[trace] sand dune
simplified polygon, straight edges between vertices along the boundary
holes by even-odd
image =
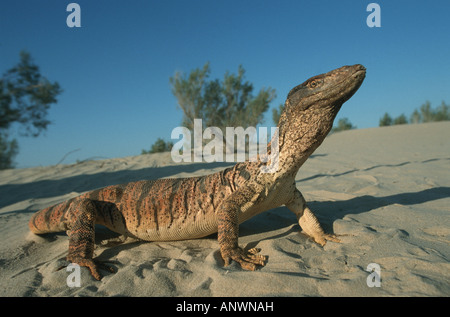
[[[254,272],[242,271],[236,263],[224,268],[218,250],[216,236],[190,241],[149,243],[130,240],[120,241],[108,231],[99,229],[95,254],[99,259],[112,261],[117,273],[106,273],[101,281],[94,280],[85,268],[81,269],[80,287],[69,288],[66,281],[70,273],[59,269],[68,250],[68,238],[64,233],[40,237],[28,232],[27,222],[33,212],[97,187],[143,179],[205,175],[222,169],[230,163],[193,164],[174,164],[167,153],[89,162],[79,164],[0,171],[0,296],[7,296],[450,296],[450,122],[345,131],[331,135],[305,164],[297,175],[298,186],[327,231],[342,235],[342,243],[329,242],[323,249],[302,234],[294,216],[285,206],[273,209],[249,220],[240,226],[240,244],[249,247],[258,246],[269,258],[267,266]],[[371,262],[379,266],[381,279],[377,287],[369,287],[366,280],[371,272],[365,271]]]

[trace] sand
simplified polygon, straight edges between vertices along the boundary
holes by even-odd
[[[0,296],[450,296],[450,122],[409,125],[347,131],[330,135],[297,174],[297,185],[327,231],[341,235],[342,243],[330,242],[322,248],[303,235],[294,215],[285,206],[270,210],[251,219],[240,226],[240,241],[241,246],[258,247],[270,258],[266,266],[254,272],[242,271],[236,263],[224,268],[218,250],[217,236],[187,241],[150,243],[131,240],[122,241],[106,229],[98,228],[95,254],[99,259],[111,261],[118,273],[106,273],[101,281],[95,281],[84,267],[80,272],[80,287],[69,287],[66,280],[72,272],[57,269],[63,265],[68,246],[68,237],[63,233],[39,237],[28,232],[27,222],[33,212],[98,187],[149,178],[198,176],[221,170],[230,163],[203,163],[177,164],[172,162],[168,153],[87,162],[76,164],[0,171]],[[372,263],[380,270],[373,272],[365,271]]]

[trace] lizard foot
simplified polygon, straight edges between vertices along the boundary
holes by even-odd
[[[224,260],[226,266],[230,265],[230,260],[234,260],[234,261],[238,262],[243,269],[252,271],[256,270],[257,266],[264,266],[267,259],[267,257],[263,255],[258,254],[261,250],[257,248],[253,248],[247,251],[243,250],[244,249],[238,247],[230,250],[221,251],[222,257]]]
[[[116,273],[115,272],[114,268],[108,265],[107,265],[103,262],[97,260],[89,259],[78,257],[69,257],[69,255],[66,259],[70,262],[76,264],[80,265],[78,266],[83,266],[88,268],[92,276],[97,280],[101,280],[102,276],[99,272],[100,269],[108,271],[112,273]],[[59,268],[60,269],[63,267]]]

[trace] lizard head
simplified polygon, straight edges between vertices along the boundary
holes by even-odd
[[[365,77],[366,71],[364,66],[358,64],[351,66],[344,66],[326,73],[312,77],[303,83],[293,88],[288,94],[285,105],[285,109],[281,117],[279,127],[290,130],[294,129],[304,133],[316,131],[325,136],[331,129],[335,117],[344,102],[351,98],[361,85]]]
[[[358,89],[364,80],[366,71],[365,67],[359,64],[351,66],[344,66],[326,73],[315,76],[309,79],[303,83],[293,88],[289,93],[287,98],[291,106],[294,106],[298,110],[302,111],[306,110],[310,107],[316,108],[327,107],[340,108],[344,102],[348,100]]]

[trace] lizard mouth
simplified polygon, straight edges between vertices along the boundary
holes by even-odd
[[[358,88],[362,83],[365,77],[366,73],[366,69],[363,65],[359,64],[357,64],[350,67],[352,68],[350,71],[345,77],[338,82],[333,85],[330,89],[341,89],[340,87],[344,85],[348,85],[349,82],[354,82]]]
[[[366,68],[364,66],[360,65],[355,65],[358,67],[352,75],[353,78],[358,79],[363,79],[365,76],[366,72]]]
[[[365,78],[366,73],[366,69],[362,64],[357,64],[351,67],[351,73],[346,76],[340,81],[333,85],[330,89],[339,92],[336,94],[341,96],[350,92],[350,94],[347,99],[351,97],[353,94],[360,86]],[[347,87],[347,89],[343,88],[341,87]]]
[[[358,64],[351,66],[351,70],[347,74],[342,80],[330,87],[330,91],[334,91],[335,102],[338,102],[334,105],[339,107],[345,102],[352,97],[354,93],[358,90],[366,76],[366,69],[363,65]],[[326,98],[319,100],[321,101],[326,100]]]

